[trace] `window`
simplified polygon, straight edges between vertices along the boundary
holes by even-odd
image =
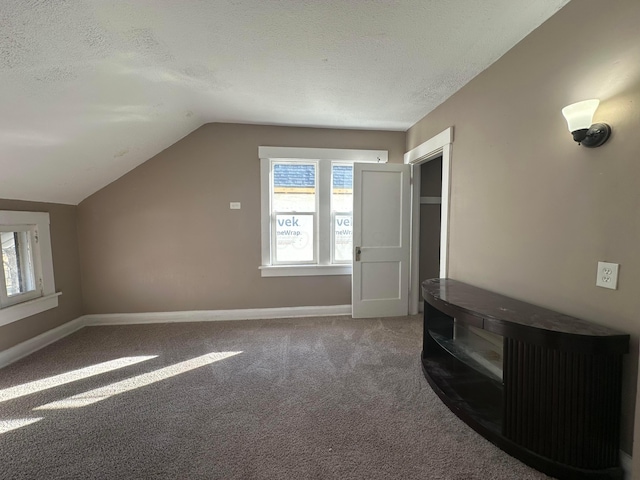
[[[260,147],[262,204],[262,264],[260,268],[263,276],[337,275],[350,274],[352,257],[353,163],[357,161],[370,162],[387,162],[387,151],[374,151],[273,147]]]
[[[273,247],[272,264],[315,264],[317,260],[316,241],[316,231],[318,204],[318,195],[317,180],[318,166],[317,162],[303,162],[281,161],[273,160],[271,164],[271,178],[269,187],[271,195],[271,243]]]
[[[331,219],[332,230],[331,235],[332,263],[336,264],[345,263],[351,263],[353,251],[352,244],[352,229],[353,191],[353,165],[346,165],[338,163],[332,163],[331,198]]]
[[[0,242],[2,258],[0,265],[0,326],[57,306],[57,295],[55,291],[49,229],[49,214],[41,212],[24,212],[0,211]]]
[[[36,276],[40,279],[40,274],[35,268],[33,256],[33,247],[36,237],[35,226],[0,226],[0,240],[2,251],[2,265],[3,275],[0,280],[0,306],[6,306],[28,300],[38,295],[36,283]]]

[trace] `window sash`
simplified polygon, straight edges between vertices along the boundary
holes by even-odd
[[[307,159],[293,160],[271,159],[269,163],[269,201],[270,233],[270,264],[275,265],[318,265],[318,247],[319,243],[318,232],[318,221],[319,199],[320,195],[319,188],[321,181],[319,180],[320,170],[319,162]],[[302,195],[313,196],[313,210],[302,210],[288,209],[284,211],[278,211],[275,204],[276,186],[275,170],[277,165],[313,166],[314,175],[313,193],[301,191]],[[285,259],[279,258],[278,252],[278,216],[285,217],[311,217],[311,244],[312,254],[311,258],[305,260],[295,259]],[[293,225],[286,224],[281,226],[281,237],[290,237],[281,239],[280,245],[291,239],[292,250],[305,247],[309,243],[300,242],[292,235],[286,235],[285,232],[292,231],[301,233],[299,238],[303,238],[305,232],[301,232]],[[301,186],[302,191],[306,187],[310,186]],[[307,242],[309,241],[307,234]]]
[[[330,261],[332,265],[343,265],[352,263],[352,230],[351,233],[351,240],[347,249],[349,253],[344,259],[337,259],[337,241],[336,216],[348,216],[353,219],[353,174],[354,166],[353,162],[336,161],[332,161],[330,166],[331,172],[331,176],[329,188],[329,193],[331,201],[331,212],[330,227]],[[351,171],[352,182],[351,185],[351,199],[352,197],[351,208],[345,211],[343,202],[335,202],[337,193],[334,190],[334,183],[335,167],[349,167]],[[342,232],[352,228],[352,222],[351,220],[350,225],[344,225],[337,231]]]
[[[352,220],[353,217],[352,211],[350,212],[336,212],[332,212],[331,231],[332,238],[331,239],[331,263],[336,265],[343,264],[352,264],[353,255],[352,257],[353,251],[352,231],[351,232],[351,241],[347,244],[349,244],[348,250],[350,254],[348,258],[342,259],[336,259],[337,242],[336,223],[336,217],[341,216],[349,217]],[[339,227],[344,230],[348,228],[352,229],[352,222],[351,220],[351,225]]]
[[[275,265],[306,265],[318,263],[318,239],[317,216],[315,212],[273,212],[272,217],[272,238],[271,242],[272,246],[272,263]],[[311,247],[312,257],[306,260],[297,259],[283,260],[278,257],[278,245],[284,243],[288,240],[293,249],[301,249],[307,246],[309,242],[308,235],[303,231],[297,230],[298,225],[291,225],[288,223],[278,224],[279,217],[308,217],[311,219],[307,223],[311,225]],[[278,227],[282,228],[279,243],[278,234]],[[297,236],[294,232],[301,232]],[[285,232],[292,232],[290,235]]]
[[[313,167],[314,175],[314,183],[313,187],[306,185],[297,185],[299,186],[290,185],[286,187],[279,187],[295,191],[287,194],[294,194],[297,188],[300,195],[311,197],[313,194],[313,210],[305,209],[299,211],[318,211],[319,183],[319,166],[317,161],[302,160],[296,161],[275,159],[270,162],[270,209],[272,212],[278,210],[275,197],[278,193],[283,194],[283,192],[276,192],[276,183],[275,172],[276,166],[284,165],[297,166],[309,166]],[[313,193],[304,190],[312,187]],[[293,212],[298,211],[294,209],[290,209],[286,211]]]

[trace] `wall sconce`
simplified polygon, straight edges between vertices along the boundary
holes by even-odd
[[[572,104],[567,106],[562,109],[562,113],[567,122],[569,130],[572,134],[575,141],[580,145],[591,148],[600,146],[606,142],[610,135],[611,129],[609,125],[605,123],[600,123],[592,124],[593,116],[599,104],[599,99],[592,99]]]

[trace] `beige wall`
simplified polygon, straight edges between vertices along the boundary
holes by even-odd
[[[450,126],[454,126],[450,244],[450,277],[622,330],[632,335],[632,349],[624,367],[623,448],[630,452],[636,387],[640,306],[640,66],[640,1],[625,0],[603,3],[590,0],[574,0],[473,81],[407,131],[407,149],[411,149]],[[566,104],[593,97],[602,99],[594,120],[610,123],[614,132],[608,143],[597,149],[580,148],[572,140],[560,111]],[[600,259],[620,264],[619,289],[615,291],[595,287],[596,264]],[[640,451],[636,447],[635,463],[640,466]]]
[[[258,267],[261,263],[260,236],[260,177],[258,145],[389,150],[390,162],[402,162],[405,140],[405,132],[358,131],[227,124],[207,124],[105,188],[79,204],[79,232],[85,309],[87,313],[100,313],[230,309],[351,304],[350,276],[261,278]],[[230,201],[242,203],[242,210],[229,210]]]
[[[4,326],[0,327],[0,351],[7,349],[69,321],[76,319],[82,315],[82,300],[76,219],[76,206],[8,200],[0,200],[0,210],[32,211],[49,212],[53,262],[56,291],[61,292],[58,307]]]

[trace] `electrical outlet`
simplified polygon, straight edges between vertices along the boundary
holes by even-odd
[[[619,264],[604,262],[598,262],[596,285],[605,288],[617,290],[618,272],[619,268]]]
[[[230,209],[241,209],[241,202],[230,202]]]

